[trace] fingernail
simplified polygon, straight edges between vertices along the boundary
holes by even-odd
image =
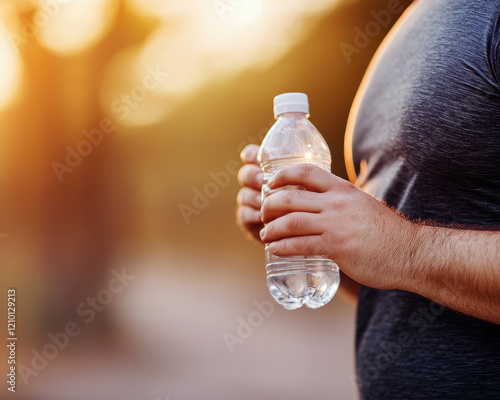
[[[264,173],[260,172],[256,175],[256,179],[259,184],[261,184],[263,181],[263,174]]]
[[[261,204],[262,201],[261,194],[259,194],[255,196],[256,202],[259,204]]]
[[[265,235],[266,231],[266,228],[264,228],[260,231],[260,235],[259,233],[261,239],[263,239]]]

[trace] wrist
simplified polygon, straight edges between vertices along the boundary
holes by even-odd
[[[425,258],[429,255],[430,251],[428,244],[429,238],[429,233],[425,231],[426,226],[410,220],[405,219],[401,217],[403,221],[403,226],[400,232],[401,243],[396,250],[397,258],[396,268],[398,269],[396,289],[415,293],[418,286],[422,284],[424,272]]]

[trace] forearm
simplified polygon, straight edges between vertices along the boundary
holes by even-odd
[[[410,256],[407,260],[407,267],[401,289],[416,293],[446,306],[459,312],[481,319],[500,324],[500,231],[484,231],[457,229],[413,224],[416,226],[415,233],[415,239],[409,252]]]

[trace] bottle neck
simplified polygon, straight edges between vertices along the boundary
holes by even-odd
[[[277,116],[277,118],[301,118],[299,117],[305,118],[309,118],[309,114],[302,112],[285,112],[287,113],[283,113]]]

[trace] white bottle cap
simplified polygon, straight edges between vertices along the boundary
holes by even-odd
[[[286,93],[278,95],[274,99],[274,114],[275,118],[285,113],[294,112],[300,112],[309,115],[309,105],[308,98],[307,94],[294,92],[295,93]]]

